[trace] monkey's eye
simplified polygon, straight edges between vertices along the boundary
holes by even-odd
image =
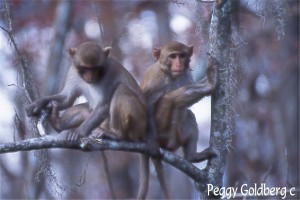
[[[100,66],[91,67],[81,66],[76,66],[77,69],[79,74],[84,74],[88,72],[92,72],[99,73],[101,72],[102,73],[104,69],[104,67]]]
[[[186,56],[186,53],[180,53],[179,56],[181,58],[186,58],[187,54]]]
[[[172,53],[169,55],[169,58],[174,59],[178,56],[176,55],[178,54]]]
[[[86,73],[86,67],[77,66],[76,68],[79,74],[83,74]]]

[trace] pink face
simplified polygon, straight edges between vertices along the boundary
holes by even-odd
[[[83,80],[90,84],[93,84],[99,82],[102,78],[105,72],[104,71],[104,67],[102,66],[91,67],[83,66],[76,66],[78,73]]]
[[[183,52],[172,52],[172,53],[168,55],[168,65],[170,69],[171,73],[173,77],[176,77],[183,73],[185,73],[187,69],[189,64],[188,61],[189,59],[187,54]]]

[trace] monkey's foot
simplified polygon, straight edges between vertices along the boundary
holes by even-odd
[[[60,133],[56,136],[58,139],[68,140],[71,141],[75,141],[79,139],[79,134],[77,132],[68,130],[66,131],[64,131]]]
[[[189,160],[191,162],[201,162],[205,160],[209,160],[216,157],[217,155],[216,153],[209,148],[207,148],[201,152],[195,154],[189,158],[186,159]]]
[[[96,128],[90,136],[91,138],[100,139],[98,138],[105,139],[118,139],[117,135],[115,133],[105,130],[101,128],[97,128],[97,130]]]

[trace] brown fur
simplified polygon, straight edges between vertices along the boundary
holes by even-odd
[[[194,114],[187,108],[197,102],[203,97],[212,93],[216,85],[216,68],[217,62],[211,56],[210,59],[206,77],[198,83],[193,83],[190,73],[190,68],[189,64],[193,51],[193,46],[188,46],[175,41],[168,43],[161,48],[155,48],[152,53],[158,61],[148,68],[141,83],[141,87],[145,95],[147,103],[149,124],[155,127],[150,127],[152,134],[159,146],[171,151],[174,151],[182,146],[184,153],[184,157],[191,162],[197,162],[214,157],[214,153],[208,150],[198,153],[196,153],[198,136],[198,129],[196,120]],[[161,168],[161,164],[156,164],[159,168]],[[166,189],[166,184],[161,186]],[[165,197],[169,197],[168,192]]]

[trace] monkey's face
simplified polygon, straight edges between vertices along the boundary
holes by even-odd
[[[171,52],[167,57],[167,65],[170,71],[172,76],[175,78],[186,72],[189,68],[189,61],[190,59],[187,53],[183,52]]]
[[[189,68],[190,59],[193,53],[193,46],[188,46],[183,44],[176,41],[171,41],[165,45],[161,48],[157,48],[153,49],[153,56],[160,62],[161,66],[164,71],[168,71],[170,75],[174,78],[176,78],[180,76],[185,74]]]
[[[85,66],[76,66],[76,68],[80,77],[86,82],[90,84],[94,84],[99,82],[103,77],[105,73],[105,67],[103,66],[97,66],[93,67]]]

